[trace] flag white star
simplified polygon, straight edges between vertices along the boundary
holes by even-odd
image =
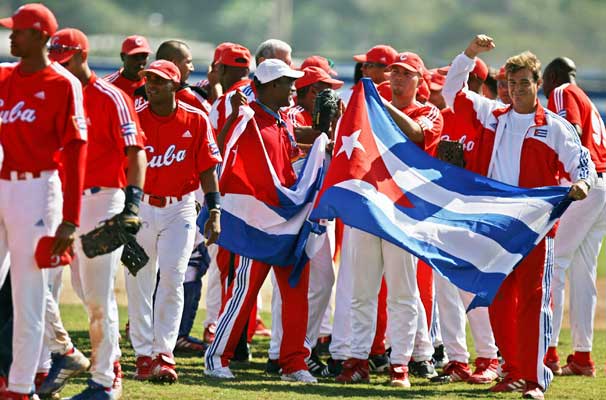
[[[364,146],[360,143],[358,139],[361,133],[361,128],[350,135],[351,136],[342,136],[342,144],[337,154],[337,156],[343,152],[345,152],[348,159],[350,159],[354,149],[357,148],[365,152]]]

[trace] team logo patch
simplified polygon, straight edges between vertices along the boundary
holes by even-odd
[[[121,125],[122,135],[125,136],[132,135],[136,134],[136,127],[134,122],[128,122],[130,123],[123,124]]]
[[[210,152],[213,156],[218,154],[220,153],[218,147],[215,142],[210,142],[209,145],[209,150]]]
[[[536,128],[534,132],[534,135],[535,137],[546,138],[548,133],[548,130],[544,128]]]
[[[73,119],[74,124],[79,131],[83,139],[86,139],[87,135],[87,126],[86,121],[84,117],[76,116],[74,116]]]

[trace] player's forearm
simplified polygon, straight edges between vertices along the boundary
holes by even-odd
[[[407,137],[415,143],[423,143],[425,138],[423,130],[420,125],[405,114],[399,110],[390,103],[385,100],[384,104],[397,125],[404,133]]]
[[[218,177],[217,179],[216,169],[214,166],[204,171],[199,174],[202,191],[206,194],[215,192],[219,192]]]
[[[316,138],[320,135],[319,131],[307,126],[308,127],[298,127],[294,129],[295,136],[297,143],[309,144],[313,144]]]
[[[145,179],[145,170],[146,172],[147,161],[145,152],[142,148],[133,146],[129,146],[126,151],[127,155],[128,162],[127,175],[127,184],[141,188],[143,188],[144,183]]]
[[[81,201],[84,184],[84,173],[86,166],[86,159],[87,143],[79,140],[72,140],[64,147],[63,151],[65,180],[63,208],[63,220],[79,226],[79,222],[81,207]]]

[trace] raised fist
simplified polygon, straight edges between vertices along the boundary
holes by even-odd
[[[473,58],[477,56],[478,54],[492,50],[495,46],[494,40],[490,37],[483,34],[481,34],[474,37],[470,43],[465,51],[465,53],[468,57]]]

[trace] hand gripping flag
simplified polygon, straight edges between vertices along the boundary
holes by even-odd
[[[255,112],[248,106],[242,106],[233,127],[230,138],[227,144],[219,185],[222,195],[221,233],[217,244],[234,253],[276,266],[296,266],[289,281],[293,286],[297,282],[301,270],[315,253],[321,241],[318,237],[326,230],[317,223],[312,223],[308,218],[324,176],[326,157],[325,149],[329,139],[324,133],[316,140],[304,163],[297,180],[291,188],[282,186],[265,148],[259,129],[253,117]]]
[[[549,187],[526,189],[510,186],[445,163],[426,154],[401,132],[384,107],[375,87],[369,79],[363,79],[355,88],[338,130],[333,160],[328,170],[311,218],[341,218],[345,224],[373,234],[407,250],[427,263],[459,288],[477,294],[469,308],[489,305],[503,280],[546,234],[570,203],[566,196],[568,189],[561,187]]]

